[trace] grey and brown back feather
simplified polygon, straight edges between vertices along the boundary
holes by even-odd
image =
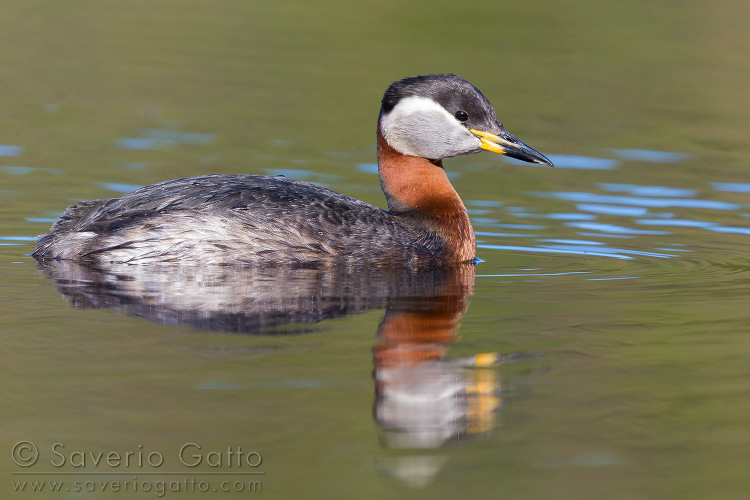
[[[115,199],[85,201],[69,207],[65,213],[39,241],[34,252],[34,257],[97,262],[211,264],[243,264],[266,265],[288,264],[315,265],[353,264],[414,265],[425,259],[433,260],[445,245],[440,236],[425,227],[424,222],[390,214],[369,204],[313,184],[285,178],[250,175],[210,175],[168,181],[144,187]]]

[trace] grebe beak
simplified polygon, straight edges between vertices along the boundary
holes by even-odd
[[[553,163],[543,155],[516,138],[508,132],[504,130],[498,135],[488,132],[471,129],[469,130],[478,137],[482,143],[481,148],[490,151],[501,154],[527,162],[554,167]]]

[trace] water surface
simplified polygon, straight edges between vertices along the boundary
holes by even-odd
[[[748,489],[748,325],[750,209],[748,125],[750,73],[746,60],[748,8],[733,2],[607,5],[594,2],[489,2],[468,10],[463,4],[437,2],[432,9],[391,1],[342,6],[336,3],[85,3],[74,7],[38,2],[1,6],[5,98],[0,103],[0,287],[3,382],[1,485],[3,498],[119,498],[123,492],[75,491],[74,481],[133,481],[206,480],[218,488],[220,478],[196,472],[223,472],[230,481],[259,481],[267,498],[744,498]],[[375,174],[374,126],[382,92],[391,81],[405,76],[448,71],[463,75],[491,100],[508,130],[554,160],[556,169],[521,164],[487,153],[444,162],[472,217],[482,261],[477,267],[424,273],[353,270],[147,270],[118,267],[38,266],[29,256],[35,240],[72,202],[116,196],[152,182],[207,173],[259,173],[304,179],[384,207]],[[164,466],[74,467],[70,453],[162,453]],[[21,440],[35,443],[40,462],[24,469],[12,461],[9,451]],[[14,493],[14,481],[63,479],[62,492]],[[204,462],[194,469],[178,461],[179,449],[189,442],[201,446]],[[240,447],[255,465],[228,466],[225,453]],[[63,443],[67,464],[54,467],[53,444]],[[206,494],[183,489],[164,496],[202,499]],[[212,468],[206,456],[213,451],[226,460]]]

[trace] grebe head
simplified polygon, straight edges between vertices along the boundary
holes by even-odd
[[[476,153],[487,150],[532,163],[553,166],[551,161],[507,132],[497,118],[491,104],[477,88],[455,74],[440,74],[406,78],[390,85],[383,98],[379,121],[380,131],[389,145],[401,154],[435,160]]]

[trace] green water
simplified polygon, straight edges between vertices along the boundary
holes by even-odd
[[[750,5],[722,0],[715,2],[478,2],[199,2],[13,2],[0,5],[0,81],[0,343],[1,353],[0,497],[6,498],[154,498],[157,491],[111,491],[111,481],[167,482],[165,498],[206,498],[225,481],[259,481],[263,492],[229,492],[226,497],[305,498],[684,498],[745,499],[750,488],[748,324],[750,215],[750,62]],[[387,84],[406,75],[457,72],[488,96],[509,131],[556,162],[555,169],[516,164],[489,153],[445,161],[472,216],[483,261],[475,270],[436,275],[241,272],[161,273],[127,270],[38,269],[30,254],[34,241],[68,205],[79,200],[117,196],[135,186],[203,173],[281,174],[320,183],[382,207],[385,202],[372,169],[378,102]],[[12,448],[20,441],[34,442],[41,455],[29,468],[13,463]],[[142,462],[111,466],[74,452],[142,456]],[[204,463],[194,468],[179,461],[179,449],[190,442],[200,446]],[[30,492],[30,481],[62,481],[62,491]],[[151,452],[164,457],[159,467],[144,462]],[[255,464],[236,463],[240,448]],[[17,447],[21,463],[33,451]]]

